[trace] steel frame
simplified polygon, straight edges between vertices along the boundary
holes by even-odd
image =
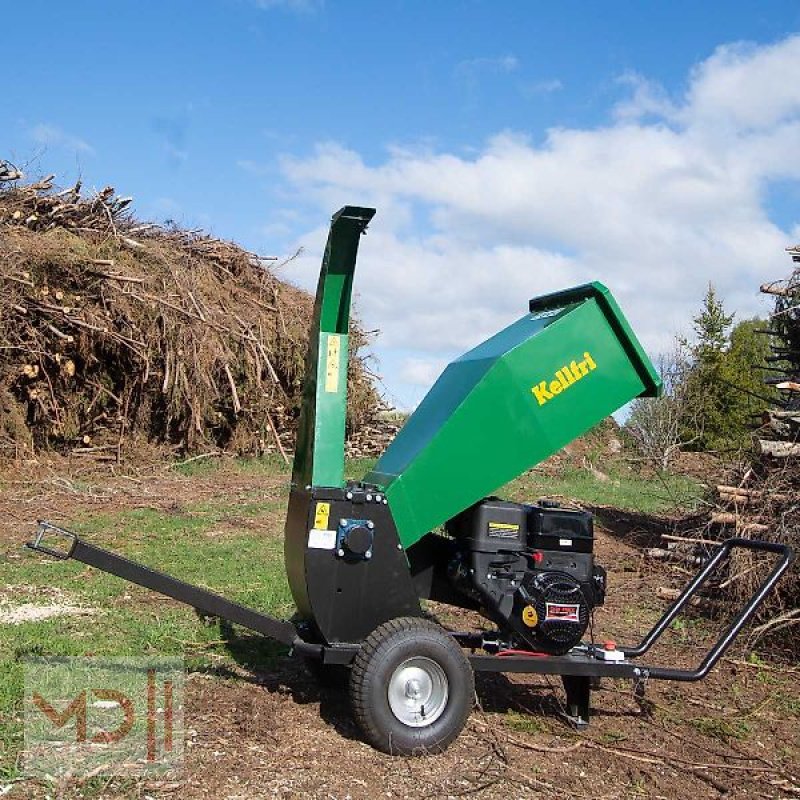
[[[588,724],[592,680],[601,677],[631,679],[642,684],[650,679],[681,681],[697,681],[703,679],[723,655],[793,560],[795,554],[788,545],[768,541],[732,538],[720,544],[678,597],[636,646],[617,648],[624,658],[617,661],[606,660],[603,647],[592,643],[580,645],[565,655],[487,653],[486,645],[499,649],[494,639],[474,632],[452,632],[453,637],[469,652],[468,658],[474,671],[558,675],[562,677],[567,697],[567,717],[580,728]],[[290,646],[295,654],[319,659],[326,664],[349,664],[359,650],[360,644],[327,645],[306,641],[293,623],[245,607],[209,590],[187,583],[84,541],[74,533],[46,522],[40,522],[35,538],[25,546],[58,559],[74,559],[187,604],[205,613],[223,618]],[[774,554],[779,557],[768,575],[695,668],[681,669],[640,664],[636,659],[648,652],[717,568],[735,548]],[[66,541],[62,550],[44,542],[49,535]]]

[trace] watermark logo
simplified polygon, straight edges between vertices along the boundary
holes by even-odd
[[[179,768],[183,757],[183,724],[184,664],[181,658],[117,658],[78,657],[74,658],[35,658],[25,660],[23,771],[33,777],[78,777],[92,775],[121,775],[162,773]]]

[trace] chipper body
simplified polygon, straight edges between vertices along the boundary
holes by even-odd
[[[592,515],[546,501],[519,503],[497,498],[493,493],[585,432],[633,398],[657,396],[660,379],[608,289],[596,282],[533,299],[519,319],[450,364],[363,481],[344,480],[344,457],[350,306],[358,244],[375,210],[347,206],[333,217],[317,290],[285,531],[285,566],[298,613],[291,623],[244,607],[82,541],[70,533],[43,523],[33,547],[57,556],[76,558],[292,645],[294,652],[314,662],[319,676],[347,670],[353,711],[368,741],[385,752],[410,753],[442,749],[459,734],[473,705],[473,670],[560,674],[566,691],[566,716],[576,725],[588,724],[591,681],[598,678],[698,680],[713,666],[790,563],[791,549],[774,543],[734,538],[722,543],[638,646],[612,649],[584,640],[594,610],[604,602],[607,573],[594,559]],[[775,553],[777,562],[761,586],[694,670],[647,666],[638,662],[732,549],[741,547]],[[426,612],[426,599],[477,611],[493,624],[491,631],[459,632],[445,630]],[[42,541],[51,533],[68,537],[67,550],[56,550]]]
[[[287,573],[300,614],[310,621],[311,633],[327,644],[361,641],[383,622],[397,617],[422,615],[420,598],[443,599],[470,607],[492,605],[505,615],[509,603],[519,605],[511,587],[519,592],[537,540],[553,564],[577,562],[586,601],[603,593],[603,574],[593,570],[591,519],[584,513],[486,499],[491,493],[572,441],[634,397],[656,395],[660,380],[607,289],[596,282],[533,300],[521,318],[449,365],[362,483],[343,481],[347,339],[351,287],[358,237],[373,213],[370,209],[346,208],[334,220],[320,277],[285,536]],[[536,627],[523,624],[523,636],[546,624],[544,616]],[[471,570],[493,576],[476,576],[471,587],[467,578]],[[563,629],[571,622],[565,605]],[[577,614],[588,617],[588,606]]]

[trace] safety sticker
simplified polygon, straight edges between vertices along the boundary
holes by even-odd
[[[579,614],[580,610],[580,604],[574,604],[550,603],[546,602],[546,614],[545,621],[555,620],[556,621],[580,623],[580,618]]]
[[[563,307],[560,307],[531,314],[530,319],[535,320],[548,318],[556,316],[560,314],[564,309]]]
[[[489,521],[488,526],[488,536],[496,538],[516,538],[519,532],[519,524],[514,524]]]
[[[564,538],[560,538],[559,541],[559,545],[562,547],[570,547],[574,544],[572,539]]]
[[[314,522],[314,528],[317,529],[323,530],[328,529],[330,512],[330,503],[324,502],[317,502],[316,506]]]
[[[522,611],[522,620],[525,625],[532,628],[538,624],[538,615],[536,609],[530,605],[526,605]]]
[[[309,531],[308,548],[315,549],[324,549],[333,550],[336,545],[336,531],[332,530],[322,530],[314,528]]]
[[[325,391],[328,393],[337,393],[339,389],[340,356],[340,335],[336,334],[328,334],[327,339],[326,367],[325,376]]]

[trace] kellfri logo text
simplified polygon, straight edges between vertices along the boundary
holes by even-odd
[[[556,371],[553,380],[542,380],[530,389],[540,406],[544,405],[562,392],[581,380],[598,367],[589,352],[584,352],[582,361],[572,360],[569,365],[565,365]]]

